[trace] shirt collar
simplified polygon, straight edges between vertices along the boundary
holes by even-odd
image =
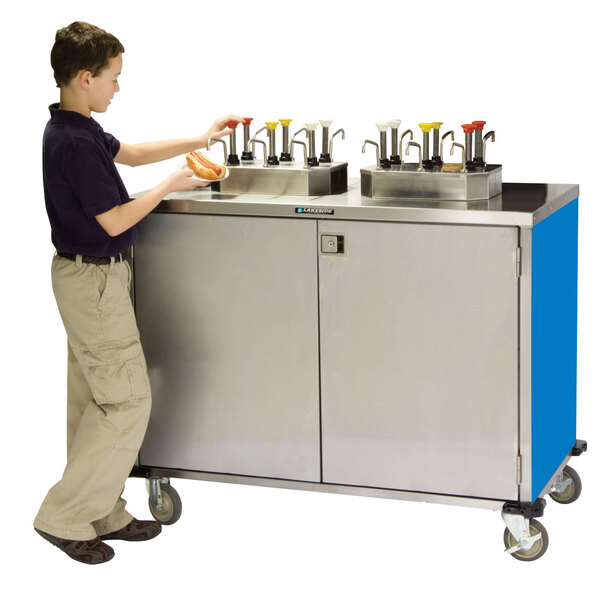
[[[65,123],[76,127],[80,127],[96,134],[102,127],[91,117],[86,117],[78,112],[59,109],[59,103],[54,103],[49,106],[52,124]]]

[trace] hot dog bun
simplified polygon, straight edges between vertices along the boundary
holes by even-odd
[[[224,165],[219,165],[211,161],[198,151],[194,151],[186,154],[186,160],[189,167],[197,177],[207,180],[218,180],[223,178],[226,173],[226,169]]]

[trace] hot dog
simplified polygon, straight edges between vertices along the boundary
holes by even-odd
[[[224,166],[216,164],[212,162],[199,152],[194,151],[186,154],[186,160],[189,167],[194,173],[194,174],[200,178],[208,180],[217,180],[222,178],[225,176],[226,170]]]

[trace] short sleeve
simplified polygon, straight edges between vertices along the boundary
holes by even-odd
[[[110,158],[91,140],[71,140],[66,149],[65,177],[82,207],[83,211],[87,217],[92,218],[109,210],[122,203],[117,183],[107,162]]]
[[[120,147],[120,141],[115,138],[111,133],[104,132],[109,145],[110,151],[113,158],[114,159],[119,151]]]

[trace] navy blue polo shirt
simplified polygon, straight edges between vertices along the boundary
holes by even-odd
[[[134,243],[137,229],[133,227],[117,236],[110,237],[94,217],[130,200],[113,159],[120,149],[120,142],[112,135],[103,131],[102,127],[92,118],[73,111],[59,110],[59,103],[49,106],[51,117],[45,128],[43,139],[43,176],[46,207],[51,227],[52,242],[58,251],[94,256],[113,256],[123,252]]]

